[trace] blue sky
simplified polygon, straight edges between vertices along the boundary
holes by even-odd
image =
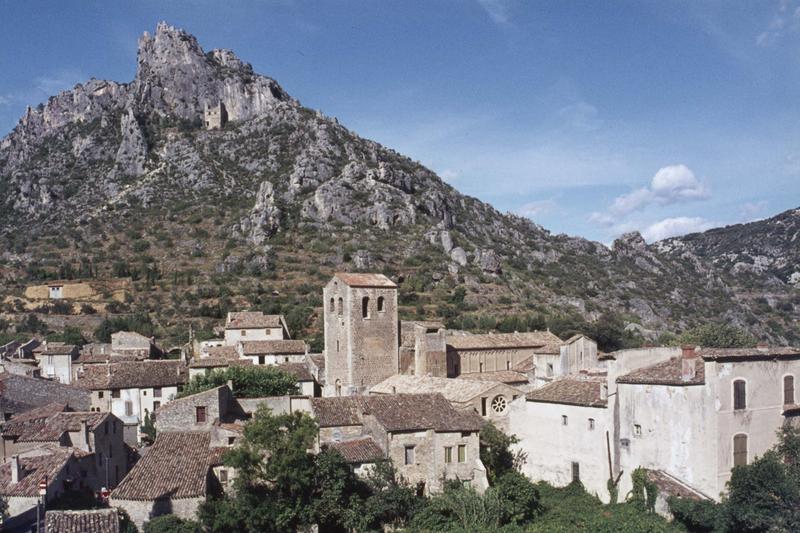
[[[28,105],[37,105],[50,95],[91,77],[128,81],[134,77],[137,36],[163,19],[195,34],[204,48],[231,48],[259,72],[273,77],[305,105],[337,117],[344,125],[426,164],[459,190],[493,204],[500,210],[523,214],[552,231],[580,235],[607,243],[624,231],[639,229],[650,242],[667,235],[762,218],[800,204],[800,1],[670,2],[519,1],[515,0],[338,1],[140,2],[3,2],[0,27],[0,136],[11,130]]]

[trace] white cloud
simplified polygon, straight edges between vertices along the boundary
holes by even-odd
[[[653,224],[643,229],[641,232],[646,241],[652,242],[671,237],[697,232],[701,232],[714,227],[714,224],[700,217],[675,217],[673,218],[667,218]]]
[[[445,182],[451,183],[457,180],[460,175],[461,174],[457,171],[449,168],[437,173]]]
[[[556,203],[552,200],[543,200],[539,201],[528,202],[514,210],[515,214],[533,219],[534,219],[538,216],[552,212],[556,208]]]
[[[495,23],[503,25],[510,23],[509,4],[508,0],[477,0],[479,4],[487,13]]]
[[[756,38],[756,45],[760,47],[768,47],[774,45],[779,41],[787,34],[797,32],[800,28],[800,8],[794,0],[781,0],[778,5],[776,12],[765,30],[758,34]]]
[[[701,200],[710,197],[709,190],[686,165],[679,164],[663,167],[658,170],[651,180],[649,186],[637,189],[629,193],[618,196],[609,207],[606,212],[595,212],[590,215],[590,221],[607,226],[615,224],[619,219],[653,204],[662,205],[668,205],[680,202]]]

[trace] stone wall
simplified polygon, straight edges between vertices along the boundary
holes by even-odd
[[[157,431],[202,431],[209,430],[213,425],[215,420],[219,419],[234,408],[234,399],[228,387],[223,386],[176,400],[164,406],[157,411],[155,426]],[[206,414],[204,422],[197,423],[197,407],[205,407]]]
[[[144,523],[155,517],[167,514],[174,514],[181,518],[193,520],[196,519],[199,506],[205,499],[201,497],[193,498],[166,499],[153,501],[121,500],[112,497],[110,501],[110,506],[123,508],[140,531],[143,530]]]
[[[461,374],[508,370],[524,360],[534,355],[534,350],[529,348],[509,349],[489,349],[457,350],[448,344],[447,349],[448,377],[456,377]]]

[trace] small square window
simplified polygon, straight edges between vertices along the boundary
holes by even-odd
[[[228,436],[228,446],[233,446],[235,443],[235,437],[230,436],[229,438]]]
[[[445,453],[444,460],[445,458],[445,463],[452,463],[452,447],[446,447],[444,449]]]
[[[204,406],[196,406],[196,423],[198,424],[205,423],[206,421],[206,407]]]
[[[637,424],[635,424],[634,427],[634,436],[637,437],[641,437],[642,433],[642,430],[641,425]]]
[[[103,391],[99,391],[98,393],[98,397],[99,399],[103,399],[104,397],[104,393]]]
[[[404,461],[405,465],[410,465],[414,464],[415,460],[415,446],[405,446],[404,451]]]
[[[561,417],[561,421],[563,426],[567,426],[568,424],[568,416],[566,415],[562,415]]]
[[[157,387],[153,389],[153,397],[160,398],[162,395],[162,388],[158,387]]]
[[[242,337],[246,336],[246,330],[241,330],[241,333],[240,333]]]
[[[589,418],[588,421],[588,427],[590,431],[595,429],[595,419],[591,418]]]
[[[118,389],[114,390],[112,390],[112,398],[120,398],[120,390]]]
[[[466,445],[461,444],[463,445],[458,445],[458,462],[461,463],[465,463],[466,461]]]

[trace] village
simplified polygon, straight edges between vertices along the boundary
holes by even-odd
[[[606,504],[633,490],[633,472],[641,470],[658,490],[654,510],[669,519],[668,497],[677,496],[698,501],[720,501],[735,466],[746,465],[776,445],[780,427],[796,424],[800,349],[792,347],[717,348],[689,345],[644,347],[605,353],[585,334],[562,339],[549,331],[479,334],[449,329],[436,320],[399,320],[397,284],[379,273],[336,273],[320,291],[324,318],[324,350],[314,354],[305,340],[294,338],[283,316],[245,310],[227,313],[215,339],[191,342],[170,359],[155,339],[130,331],[113,332],[110,343],[72,345],[33,338],[0,346],[0,420],[2,424],[0,496],[7,504],[4,531],[29,531],[44,521],[47,531],[119,531],[119,508],[140,528],[162,514],[194,520],[203,501],[235,490],[236,469],[224,460],[226,452],[241,445],[248,422],[266,407],[274,414],[304,413],[315,419],[317,431],[311,453],[335,449],[357,476],[366,476],[377,464],[390,460],[399,475],[423,494],[438,494],[453,480],[482,494],[491,484],[481,457],[481,433],[489,424],[513,439],[513,451],[524,459],[518,468],[528,479],[561,487],[577,482]],[[257,397],[235,380],[238,374],[258,371],[288,376],[291,394]],[[48,507],[86,493],[98,503],[92,510]],[[54,285],[38,296],[54,300],[70,300],[74,287]]]

